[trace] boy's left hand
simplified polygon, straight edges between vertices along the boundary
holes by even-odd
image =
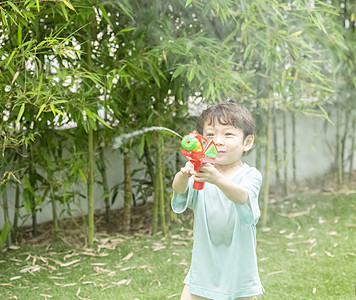
[[[208,163],[201,165],[200,170],[199,172],[193,171],[192,170],[192,175],[196,176],[195,177],[195,180],[199,182],[208,182],[214,184],[221,175],[222,177],[222,175],[212,164]]]

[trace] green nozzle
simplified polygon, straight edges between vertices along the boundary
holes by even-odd
[[[193,150],[197,147],[198,141],[195,137],[188,135],[182,139],[182,147],[185,149],[189,151]]]

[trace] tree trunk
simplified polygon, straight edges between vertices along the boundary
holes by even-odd
[[[15,198],[14,213],[13,230],[13,236],[16,241],[18,229],[18,219],[20,215],[20,211],[19,213],[20,207],[20,188],[19,183],[16,183]]]
[[[342,148],[341,129],[341,117],[340,108],[338,104],[337,106],[337,110],[336,137],[336,143],[337,141],[336,150],[336,164],[337,180],[338,186],[341,187],[343,181],[342,172],[342,168],[343,164],[342,159]]]
[[[293,179],[295,186],[297,183],[297,178],[296,171],[297,167],[296,160],[296,117],[294,112],[291,113],[292,123],[292,159],[293,175]]]
[[[157,133],[157,163],[156,176],[157,194],[156,192],[158,198],[160,214],[160,222],[162,233],[165,235],[167,231],[166,229],[165,204],[165,192],[164,179],[165,175],[164,166],[164,142],[163,138],[161,134]]]
[[[269,184],[270,178],[269,174],[270,168],[271,152],[271,148],[272,116],[272,111],[271,106],[272,105],[268,104],[267,113],[267,122],[266,147],[266,151],[265,155],[266,155],[264,178],[263,193],[263,206],[262,219],[262,223],[264,226],[267,224],[268,216],[268,211],[269,189]]]
[[[283,157],[284,162],[283,167],[284,165],[284,191],[285,195],[289,195],[289,186],[288,167],[288,151],[287,146],[288,148],[287,141],[287,127],[286,116],[286,112],[283,112],[283,147],[284,159]]]
[[[123,221],[123,231],[125,232],[129,232],[131,227],[131,213],[132,191],[132,186],[131,169],[130,152],[128,151],[124,153],[124,200]]]
[[[352,178],[353,168],[353,164],[355,148],[355,134],[351,134],[351,140],[350,157],[349,175],[349,180],[351,184]],[[356,131],[356,115],[354,114],[353,114],[352,118],[351,132],[355,133]]]
[[[98,168],[100,172],[102,179],[102,184],[104,196],[105,210],[105,218],[107,223],[111,222],[110,198],[108,181],[107,179],[106,168],[104,152],[104,148],[101,146],[99,146],[99,157]]]
[[[274,152],[275,170],[276,182],[276,186],[280,186],[280,174],[279,161],[278,152],[279,154],[278,148],[279,150],[278,143],[278,129],[276,119],[276,113],[274,105],[273,107],[273,136]]]
[[[4,215],[4,219],[5,223],[8,222],[9,226],[6,239],[7,240],[7,244],[9,247],[12,243],[11,224],[9,216],[8,207],[8,199],[7,194],[6,183],[4,183],[5,186],[2,192],[3,204]]]
[[[37,221],[37,206],[36,199],[33,194],[34,193],[29,192],[29,197],[31,210],[32,222],[32,230],[33,236],[37,236],[38,232]],[[34,168],[34,165],[32,161],[32,158],[30,158],[29,173],[29,182],[31,187],[33,191],[36,191],[36,172]],[[33,152],[31,150],[31,156]]]
[[[52,185],[50,187],[51,202],[52,208],[52,214],[54,229],[54,239],[57,240],[58,238],[59,229],[57,213],[56,205],[56,201],[55,196]]]
[[[93,193],[94,185],[94,143],[93,130],[90,124],[88,124],[88,177],[87,181],[88,189],[87,195],[88,193],[88,243],[89,247],[92,247],[94,242],[94,233],[95,229],[94,224],[94,197]]]

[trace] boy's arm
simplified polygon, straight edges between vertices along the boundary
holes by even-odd
[[[204,164],[201,168],[199,173],[193,171],[193,175],[195,175],[195,180],[198,181],[207,182],[211,183],[215,185],[222,191],[223,191],[227,198],[239,205],[243,205],[247,203],[248,199],[248,191],[244,187],[229,180],[224,176],[210,164]]]
[[[248,199],[248,191],[243,187],[233,182],[228,180],[224,177],[223,178],[219,177],[215,183],[216,186],[222,191],[223,191],[227,198],[239,205],[243,205],[247,203]]]
[[[193,164],[188,161],[185,166],[186,167],[181,168],[181,169],[175,176],[172,185],[173,191],[178,194],[184,194],[188,189],[189,177],[191,176],[191,172],[195,169],[194,168]]]

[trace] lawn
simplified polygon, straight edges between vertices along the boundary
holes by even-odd
[[[130,236],[116,235],[97,235],[95,249],[74,249],[60,243],[54,243],[43,246],[26,246],[0,254],[0,299],[148,299],[178,299],[182,288],[182,281],[188,270],[193,239],[191,225],[187,222],[175,224],[168,237],[134,235]],[[270,204],[270,219],[266,227],[258,226],[258,259],[261,279],[266,292],[259,299],[355,299],[356,271],[356,194],[330,194],[328,195],[304,195]]]

